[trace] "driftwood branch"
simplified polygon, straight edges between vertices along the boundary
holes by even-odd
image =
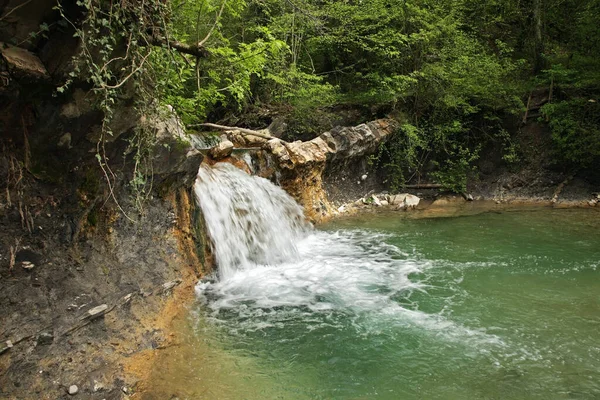
[[[442,189],[443,187],[443,185],[439,184],[415,184],[411,185],[404,185],[403,187],[407,189]]]
[[[198,58],[204,58],[208,56],[208,51],[199,43],[195,45],[188,45],[184,43],[174,40],[169,40],[163,37],[152,36],[149,40],[149,44],[155,46],[165,46],[173,49],[181,53],[192,55]]]
[[[201,123],[203,124],[192,125],[188,127],[194,127],[201,126],[206,127],[213,128],[226,131],[233,131],[235,130],[247,135],[250,135],[262,138],[268,140],[273,139],[273,137],[269,135],[256,131],[244,128],[236,127],[226,126],[210,123]]]
[[[558,185],[554,193],[551,203],[556,203],[565,186],[568,185],[571,180],[575,177],[576,173],[572,173],[574,174],[569,175],[565,180]]]

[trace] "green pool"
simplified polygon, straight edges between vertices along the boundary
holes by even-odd
[[[260,265],[239,271],[224,282],[200,282],[198,288],[199,301],[178,324],[179,344],[163,351],[147,399],[593,399],[600,398],[600,214],[597,210],[554,210],[548,208],[481,213],[476,215],[446,218],[417,218],[407,213],[366,215],[340,220],[319,229],[298,243],[298,258],[274,265]]]

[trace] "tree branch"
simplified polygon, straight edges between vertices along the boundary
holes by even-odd
[[[193,125],[189,127],[201,126],[213,128],[226,131],[232,131],[236,130],[240,132],[248,135],[252,135],[258,137],[268,140],[273,139],[273,137],[269,135],[256,131],[244,128],[236,127],[225,126],[211,123],[200,123],[202,124]]]
[[[160,37],[152,36],[149,40],[149,44],[155,46],[167,46],[171,48],[176,50],[181,53],[192,55],[198,58],[206,58],[208,55],[208,51],[204,47],[196,45],[188,45],[184,43],[178,41],[172,40],[168,40],[164,37]]]
[[[216,16],[214,24],[212,26],[204,39],[200,41],[197,45],[199,48],[203,46],[210,37],[218,23],[223,11],[226,4],[226,0],[223,0],[219,11]]]

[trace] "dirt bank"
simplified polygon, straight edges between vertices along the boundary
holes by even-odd
[[[197,239],[192,229],[193,207],[188,190],[182,189],[164,199],[154,199],[148,203],[144,216],[134,224],[110,207],[102,208],[94,218],[95,226],[87,216],[79,233],[82,239],[74,243],[65,239],[65,229],[71,224],[64,205],[49,193],[38,198],[39,205],[27,207],[34,223],[31,232],[22,230],[19,212],[7,212],[6,206],[0,220],[0,240],[7,251],[2,254],[0,305],[0,341],[0,399],[58,399],[62,398],[113,399],[127,398],[136,392],[138,381],[150,367],[153,355],[173,341],[169,331],[170,320],[193,298],[193,286],[203,271],[201,262],[196,255]],[[16,249],[14,264],[9,272],[11,249]],[[77,385],[77,393],[69,396],[68,391],[72,385]],[[88,314],[95,308],[100,311],[95,317]]]

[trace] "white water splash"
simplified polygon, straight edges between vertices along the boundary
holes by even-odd
[[[212,168],[202,166],[194,189],[206,221],[207,228],[213,242],[219,273],[218,282],[204,281],[197,285],[198,296],[205,299],[216,320],[224,313],[234,317],[234,323],[243,329],[252,330],[281,325],[281,321],[285,321],[300,315],[308,330],[314,329],[326,320],[330,323],[340,315],[362,321],[356,331],[388,330],[392,327],[416,328],[450,340],[467,341],[473,344],[500,343],[499,339],[480,330],[474,330],[458,325],[439,314],[430,314],[399,304],[398,299],[408,299],[414,290],[426,291],[426,283],[411,280],[410,276],[431,267],[430,262],[413,259],[395,246],[386,243],[386,234],[353,230],[346,230],[333,233],[313,230],[304,220],[302,210],[288,194],[265,179],[251,176],[228,164],[218,164]]]
[[[209,234],[211,238],[221,280],[232,279],[237,271],[245,270],[258,265],[274,265],[298,258],[297,242],[305,236],[310,226],[305,221],[301,207],[284,191],[263,178],[252,176],[227,163],[220,163],[211,168],[204,165],[200,167],[194,188],[197,199],[202,209]]]

